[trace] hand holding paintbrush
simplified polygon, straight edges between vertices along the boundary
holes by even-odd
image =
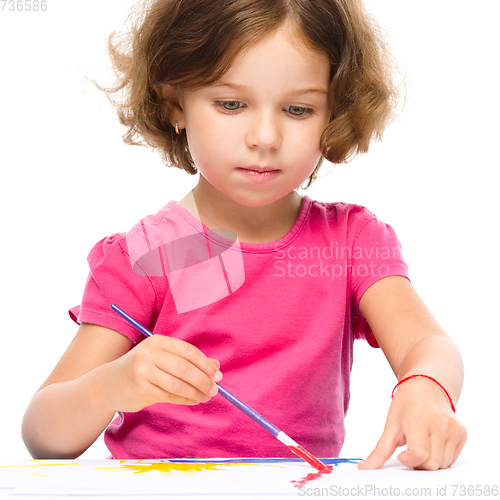
[[[299,445],[282,431],[263,417],[257,412],[241,401],[217,383],[219,393],[238,408],[255,421],[284,444],[294,453],[301,457],[311,465],[321,471],[327,471],[329,468]],[[131,324],[145,336],[150,337],[154,334],[151,332],[113,303],[110,307]]]

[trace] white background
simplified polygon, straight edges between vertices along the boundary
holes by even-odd
[[[196,177],[165,167],[153,152],[121,143],[122,127],[102,94],[83,75],[104,76],[106,35],[121,26],[131,3],[118,0],[74,2],[48,0],[46,12],[8,12],[8,3],[0,14],[0,57],[1,271],[2,275],[0,373],[2,401],[0,411],[0,458],[29,458],[20,435],[21,418],[29,401],[63,353],[77,329],[66,310],[79,302],[88,270],[86,260],[89,249],[104,235],[126,230],[145,214],[154,213],[171,199],[179,199],[195,185]],[[395,229],[402,242],[414,286],[461,349],[466,365],[466,381],[457,412],[470,431],[464,457],[487,457],[499,443],[496,407],[498,398],[498,263],[498,125],[499,107],[497,66],[499,42],[495,34],[500,13],[498,1],[423,0],[412,2],[397,0],[368,0],[367,7],[387,30],[396,56],[409,75],[410,91],[405,110],[388,130],[382,143],[347,165],[324,164],[321,177],[305,194],[322,201],[346,201],[364,205]],[[364,457],[372,450],[382,431],[395,379],[381,352],[359,342],[356,347],[350,412],[347,418],[347,437],[342,457]],[[107,451],[100,439],[84,456],[88,458],[105,458]]]

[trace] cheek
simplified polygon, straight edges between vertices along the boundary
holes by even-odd
[[[309,146],[304,148],[296,153],[294,160],[294,163],[300,168],[297,168],[297,176],[303,178],[303,180],[307,179],[316,167],[321,157],[321,153],[319,143],[315,147],[312,141]]]
[[[218,146],[217,135],[215,127],[208,126],[209,121],[206,120],[204,116],[189,117],[189,114],[186,118],[186,130],[189,149],[195,163],[197,164],[207,158],[215,154]]]
[[[241,134],[236,124],[227,120],[221,122],[212,116],[204,120],[199,117],[195,121],[190,123],[189,132],[187,137],[191,155],[195,163],[200,166],[214,166],[221,165],[239,156],[240,150],[238,149],[241,144]]]
[[[294,157],[299,161],[305,162],[305,164],[313,162],[316,164],[319,157],[321,155],[320,146],[321,135],[324,129],[320,127],[315,127],[307,130],[299,130],[298,133],[290,137],[288,143]]]
[[[209,144],[212,137],[209,127],[204,127],[198,120],[194,125],[186,122],[186,132],[189,146],[191,151],[206,147],[206,144]]]

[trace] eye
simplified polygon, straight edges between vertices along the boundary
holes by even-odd
[[[240,101],[217,101],[215,106],[221,107],[228,111],[235,111],[239,109],[239,108],[243,106],[243,103]]]
[[[293,116],[300,117],[304,115],[310,115],[314,114],[313,110],[310,108],[301,107],[297,106],[286,106],[285,109],[289,114]]]

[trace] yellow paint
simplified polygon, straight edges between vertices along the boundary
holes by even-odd
[[[65,463],[61,464],[61,463],[57,464],[47,463],[38,463],[36,464],[23,465],[11,466],[0,466],[0,469],[6,468],[10,469],[13,468],[23,468],[42,467],[50,467],[59,466],[80,465],[77,463]]]
[[[118,467],[99,467],[95,470],[122,471],[128,471],[134,474],[138,474],[153,471],[158,472],[164,476],[170,476],[177,472],[183,475],[191,475],[196,472],[225,470],[219,467],[233,467],[242,464],[232,463],[180,463],[158,462],[147,462],[139,461],[132,464],[121,461]]]
[[[213,463],[209,462],[205,463],[189,462],[178,463],[162,462],[151,462],[140,460],[134,463],[126,460],[120,460],[118,466],[100,467],[93,468],[96,470],[106,470],[110,472],[120,472],[127,471],[133,474],[139,474],[149,472],[158,472],[163,476],[170,476],[174,475],[190,476],[197,472],[212,471],[222,471],[229,467],[234,467],[244,465],[248,466],[284,468],[283,466],[266,464],[255,464],[231,462],[225,463]],[[20,469],[63,466],[76,465],[82,465],[76,462],[66,463],[53,463],[39,462],[30,464],[11,466],[0,466],[0,470],[5,469],[18,469],[14,472],[18,473],[42,477],[50,477],[47,475],[21,471]]]
[[[79,465],[76,463],[61,464],[41,463],[36,463],[38,464],[33,464],[17,466],[0,466],[0,469],[22,469],[27,468],[48,467],[60,466],[73,465]],[[48,477],[47,475],[43,474],[38,474],[26,472],[23,472],[19,471],[19,473],[31,475],[41,477]]]

